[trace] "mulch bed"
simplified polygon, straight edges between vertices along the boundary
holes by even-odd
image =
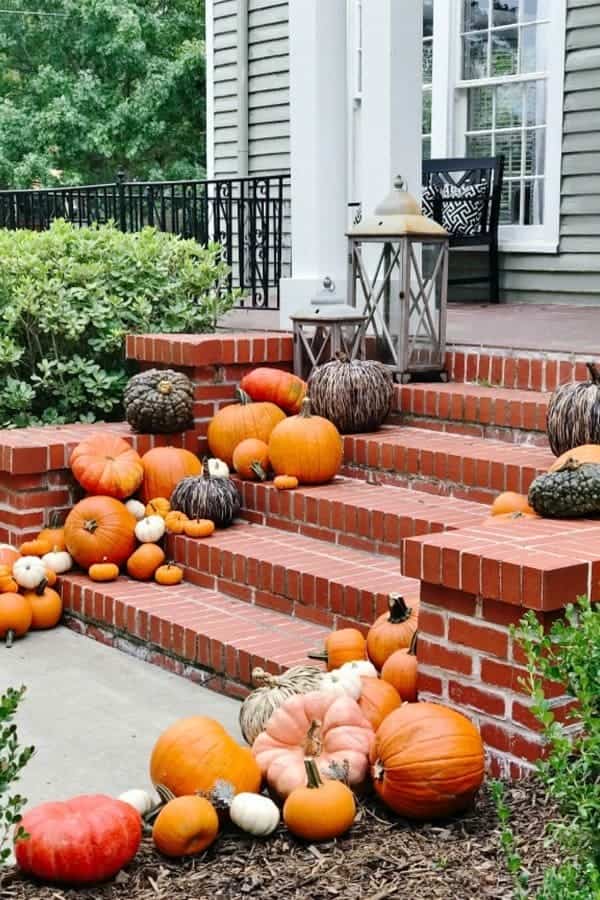
[[[282,828],[267,840],[248,839],[231,827],[225,830],[214,846],[201,857],[183,862],[166,860],[156,853],[149,838],[144,841],[136,860],[111,883],[79,890],[43,886],[27,882],[12,870],[0,882],[1,900],[141,900],[271,900],[384,900],[389,897],[409,897],[413,900],[508,900],[514,892],[500,849],[498,822],[488,788],[483,789],[473,809],[463,817],[439,823],[416,825],[393,817],[371,798],[363,803],[352,831],[342,840],[312,846],[295,840]],[[532,890],[540,883],[543,869],[556,861],[544,844],[544,827],[552,813],[539,786],[533,780],[507,786],[506,794],[520,851],[530,873]]]

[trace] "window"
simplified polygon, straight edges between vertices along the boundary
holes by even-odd
[[[434,0],[424,0],[423,7],[423,77],[422,132],[422,154],[424,159],[431,159],[432,104],[433,58],[433,12]]]

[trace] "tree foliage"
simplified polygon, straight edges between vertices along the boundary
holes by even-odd
[[[205,115],[204,0],[2,0],[0,15],[0,185],[29,187],[36,178],[46,185],[115,181],[115,173],[122,168],[131,179],[154,180],[200,177],[204,174]]]

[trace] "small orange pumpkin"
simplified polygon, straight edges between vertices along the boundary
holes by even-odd
[[[213,534],[215,530],[215,523],[209,519],[195,519],[184,522],[184,527],[183,529],[186,536],[197,538],[202,538],[207,537]]]
[[[381,678],[394,687],[403,701],[413,703],[417,701],[417,682],[418,668],[416,652],[417,636],[419,632],[415,631],[409,647],[394,651],[386,660],[381,671]]]
[[[4,543],[0,543],[0,565],[6,565],[12,567],[12,566],[20,556],[19,550],[11,545]]]
[[[353,628],[344,628],[330,633],[325,641],[325,647],[327,662],[327,669],[330,671],[338,668],[347,662],[366,659],[366,641],[361,632]]]
[[[64,527],[49,527],[42,530],[38,535],[37,540],[42,540],[49,543],[53,551],[64,551],[66,548],[64,531]]]
[[[292,490],[297,488],[299,484],[297,477],[288,475],[279,475],[274,478],[273,483],[277,490]]]
[[[356,804],[352,790],[339,780],[322,780],[314,759],[304,759],[307,776],[307,787],[299,786],[288,795],[283,808],[283,817],[288,830],[295,835],[309,841],[328,840],[340,836],[349,830],[353,823],[356,815]]]
[[[44,630],[54,628],[60,620],[62,613],[63,606],[61,597],[56,591],[49,587],[44,587],[40,586],[37,590],[26,592],[23,596],[30,603],[32,612],[31,630]]]
[[[150,543],[144,543],[131,555],[127,561],[127,571],[130,576],[138,580],[148,580],[152,579],[157,569],[161,566],[165,559],[165,554],[161,547],[156,544]]]
[[[58,579],[57,573],[54,570],[46,568],[46,573],[45,580],[48,587],[54,587]]]
[[[202,797],[190,795],[178,797],[168,802],[161,810],[155,821],[152,832],[154,844],[161,853],[169,857],[183,857],[200,853],[213,843],[218,834],[219,822],[216,810],[208,800]]]
[[[0,593],[13,593],[18,592],[19,587],[16,581],[12,575],[12,567],[7,565],[0,565]]]
[[[184,533],[184,529],[186,524],[189,520],[187,515],[183,512],[172,510],[165,517],[165,526],[170,533],[176,534],[180,534]]]
[[[53,547],[47,540],[36,538],[36,539],[22,543],[19,549],[22,556],[36,556],[40,557],[52,551]]]
[[[171,586],[176,585],[182,582],[184,573],[182,569],[173,563],[169,563],[159,567],[154,574],[155,580],[157,583],[165,586]]]
[[[15,637],[23,637],[31,627],[32,615],[31,603],[22,595],[18,593],[8,592],[0,595],[0,640],[6,639],[6,647],[11,647]]]
[[[369,659],[380,670],[388,657],[396,650],[408,647],[417,628],[418,614],[418,600],[412,608],[407,606],[403,598],[398,594],[391,594],[389,598],[389,611],[378,617],[369,630],[367,637],[367,651]]]
[[[263,481],[266,480],[269,463],[268,447],[265,442],[254,438],[247,438],[239,443],[233,452],[233,465],[237,473],[242,479]]]
[[[361,676],[362,691],[358,702],[363,715],[367,718],[374,730],[378,728],[382,721],[395,709],[401,705],[402,700],[396,689],[389,683],[379,678],[368,676]]]
[[[165,519],[171,508],[169,500],[163,497],[158,497],[149,501],[145,509],[145,516],[158,515]]]
[[[119,567],[115,564],[106,560],[99,563],[93,564],[88,570],[88,575],[94,582],[110,582],[116,580],[119,576],[120,572]]]
[[[490,512],[491,516],[496,516],[512,514],[517,514],[535,516],[535,512],[529,504],[527,496],[516,492],[506,491],[498,495],[492,504]]]

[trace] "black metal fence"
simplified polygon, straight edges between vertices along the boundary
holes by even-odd
[[[206,244],[211,241],[221,244],[225,259],[232,269],[231,288],[241,288],[243,295],[238,306],[268,309],[279,308],[279,279],[291,275],[290,220],[290,174],[231,179],[165,182],[127,182],[120,176],[115,183],[74,187],[0,191],[0,228],[46,230],[54,219],[61,218],[81,227],[113,220],[122,231],[138,231],[147,225]]]

